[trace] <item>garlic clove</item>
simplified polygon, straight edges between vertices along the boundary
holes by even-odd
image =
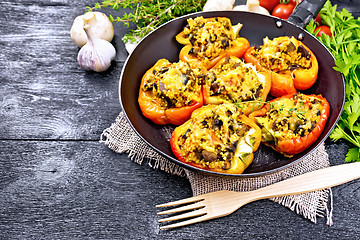
[[[208,0],[205,4],[203,8],[203,11],[207,11],[224,10],[230,10],[232,9],[235,2],[235,0]]]
[[[77,57],[77,60],[81,68],[82,68],[88,71],[92,70],[97,72],[101,72],[107,70],[111,65],[111,61],[115,59],[116,51],[113,45],[109,42],[105,40],[97,38],[90,28],[90,25],[85,25],[84,30],[87,36],[88,41],[80,50]]]
[[[247,0],[246,4],[244,5],[240,5],[234,6],[233,10],[240,11],[245,11],[259,13],[265,15],[270,15],[270,13],[264,8],[260,6],[259,0]]]
[[[76,17],[71,28],[70,32],[71,38],[75,44],[79,47],[81,47],[86,44],[87,40],[87,37],[85,31],[81,30],[81,31],[78,29],[83,29],[84,23],[83,16],[80,16]]]
[[[111,42],[114,36],[114,31],[113,26],[111,22],[106,15],[100,12],[87,12],[86,14],[79,16],[75,18],[72,26],[70,32],[71,37],[74,43],[79,47],[81,47],[85,45],[87,41],[87,36],[83,28],[86,24],[90,26],[90,28],[94,34],[97,38],[107,40],[105,41]]]
[[[114,29],[112,24],[108,17],[104,14],[100,12],[89,12],[85,14],[84,13],[83,20],[84,18],[84,23],[89,25],[91,30],[97,38],[103,39],[109,42],[111,42],[114,36]]]
[[[135,41],[133,42],[129,42],[125,43],[125,48],[130,55],[133,51],[134,51],[136,47],[139,43],[141,39],[139,37],[135,37]]]
[[[239,23],[237,24],[232,26],[233,31],[235,34],[235,36],[238,36],[240,31],[243,26],[243,24]]]

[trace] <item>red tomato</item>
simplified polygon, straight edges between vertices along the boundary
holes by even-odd
[[[322,23],[322,21],[320,13],[318,13],[318,14],[314,20],[316,22],[321,25]]]
[[[296,6],[297,5],[303,1],[304,0],[290,0],[289,3],[291,3]]]
[[[274,9],[273,10],[272,15],[278,17],[282,19],[287,20],[288,18],[292,13],[295,7],[296,6],[290,3],[286,4],[279,3],[281,4],[276,5]]]
[[[260,6],[264,7],[266,9],[270,12],[272,11],[277,4],[279,4],[279,0],[259,0]]]
[[[318,32],[317,36],[322,36],[320,35],[325,34],[329,36],[333,36],[332,35],[330,28],[330,27],[323,25],[320,26],[315,29],[316,32],[319,28],[320,29],[319,34]]]

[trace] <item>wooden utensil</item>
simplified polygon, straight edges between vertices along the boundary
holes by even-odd
[[[225,190],[205,194],[185,199],[158,205],[155,207],[168,207],[186,204],[190,204],[188,205],[156,213],[160,215],[178,213],[186,211],[185,213],[158,220],[160,222],[167,222],[181,220],[189,218],[191,219],[178,222],[173,224],[160,227],[160,229],[165,229],[178,227],[225,216],[232,213],[242,206],[250,202],[258,200],[282,196],[298,194],[324,189],[339,185],[355,179],[360,178],[360,162],[343,164],[322,169],[303,174],[253,191],[245,192],[237,192]]]

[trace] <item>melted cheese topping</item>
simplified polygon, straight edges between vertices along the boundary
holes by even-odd
[[[232,103],[254,100],[260,97],[265,84],[265,76],[257,72],[256,68],[251,64],[246,64],[241,60],[235,57],[228,57],[223,59],[218,67],[209,71],[205,77],[205,84],[204,86],[210,94],[212,98],[212,103],[220,103],[225,101]]]
[[[256,117],[257,122],[261,125],[262,131],[262,141],[266,142],[270,142],[274,141],[275,145],[277,140],[290,139],[306,136],[313,130],[320,119],[323,107],[320,101],[315,97],[302,94],[298,94],[291,98],[282,98],[275,102],[271,102],[269,110],[265,116],[260,117]]]
[[[178,140],[178,144],[180,147],[182,156],[184,156],[187,162],[192,162],[213,169],[221,169],[226,170],[230,168],[235,168],[239,161],[246,161],[246,157],[253,152],[253,148],[255,139],[252,135],[255,133],[255,130],[245,124],[238,118],[239,114],[237,107],[233,104],[222,104],[215,107],[204,107],[199,111],[194,112],[190,120],[191,124],[185,133]]]
[[[200,96],[201,87],[200,83],[201,71],[198,69],[192,69],[187,62],[180,61],[176,63],[169,63],[160,67],[156,67],[153,71],[153,75],[146,81],[142,87],[142,90],[151,92],[154,99],[156,101],[163,107],[167,108],[174,107],[180,107],[190,105],[201,100],[201,94]]]
[[[191,54],[196,54],[198,58],[205,62],[205,63],[211,59],[218,56],[227,49],[233,45],[233,41],[237,38],[237,34],[241,24],[233,27],[231,23],[230,19],[222,17],[220,18],[203,18],[202,16],[194,19],[191,18],[187,20],[188,24],[184,29],[185,38],[189,39],[191,44],[193,47],[190,51]]]
[[[310,68],[311,66],[310,53],[293,37],[283,37],[271,40],[265,37],[263,45],[259,47],[254,49],[253,55],[259,60],[262,66],[273,71],[278,72],[290,70],[290,71],[294,70],[298,68]]]

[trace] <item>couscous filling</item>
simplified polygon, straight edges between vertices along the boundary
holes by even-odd
[[[202,96],[200,95],[201,89],[200,81],[202,73],[197,69],[192,69],[188,62],[180,61],[176,63],[169,63],[165,65],[155,67],[153,70],[152,77],[147,80],[142,87],[142,91],[147,91],[152,93],[153,99],[159,103],[161,107],[167,108],[187,106],[192,104],[196,102],[200,102]]]
[[[264,87],[265,77],[266,76],[258,74],[255,68],[252,64],[245,64],[241,59],[230,57],[226,57],[228,58],[223,59],[220,65],[216,68],[212,69],[206,74],[205,79],[205,83],[204,87],[208,90],[210,97],[215,97],[233,103],[253,100],[257,99],[260,95]]]
[[[224,51],[229,48],[233,45],[233,41],[237,38],[237,32],[238,26],[234,29],[229,18],[203,18],[202,16],[194,19],[190,18],[187,25],[184,29],[185,38],[189,39],[192,47],[189,53],[192,54],[196,54],[198,58],[205,62],[211,59],[220,55]]]
[[[298,137],[303,137],[307,135],[315,128],[321,117],[321,113],[323,109],[322,103],[314,96],[309,96],[302,94],[296,94],[291,98],[281,98],[277,101],[271,102],[269,110],[265,116],[259,117],[255,117],[262,130],[262,142],[272,142],[276,143],[277,140],[292,139]]]
[[[212,109],[208,109],[200,114],[191,118],[192,123],[183,135],[177,140],[182,154],[188,162],[191,162],[202,165],[204,167],[227,170],[231,168],[231,164],[235,162],[234,159],[238,159],[245,161],[247,156],[252,153],[255,140],[255,138],[251,136],[255,131],[254,129],[239,120],[237,108],[234,104],[224,104]]]
[[[288,71],[288,70],[292,71],[298,68],[304,68],[306,69],[311,68],[311,57],[310,53],[306,50],[304,46],[299,43],[294,37],[283,37],[271,40],[265,37],[263,46],[255,47],[253,55],[257,58],[262,66],[275,72]]]

